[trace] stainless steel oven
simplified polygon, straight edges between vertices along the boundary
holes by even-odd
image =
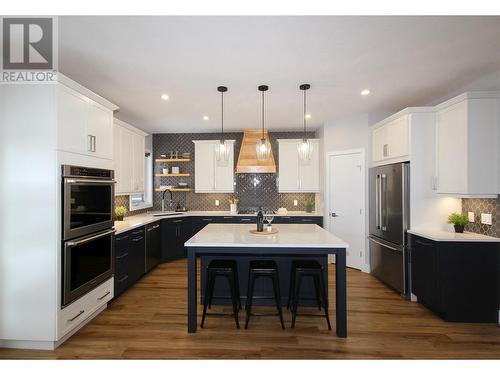
[[[79,237],[113,227],[114,223],[114,171],[110,170],[64,165],[62,166],[63,218],[63,239],[67,240]]]
[[[111,277],[114,272],[114,243],[113,239],[115,231],[114,229],[110,229],[72,240],[63,243],[63,282],[62,305],[65,306],[77,299]]]

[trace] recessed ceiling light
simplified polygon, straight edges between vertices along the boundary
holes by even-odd
[[[311,114],[305,114],[305,118],[308,119],[312,118],[311,117]]]
[[[370,94],[371,93],[370,89],[365,89],[361,91],[361,95],[364,96],[366,96]]]
[[[207,116],[203,116],[203,120],[208,121],[209,119],[209,117]]]
[[[166,94],[162,94],[161,97],[162,100],[168,100],[169,98],[170,97]]]

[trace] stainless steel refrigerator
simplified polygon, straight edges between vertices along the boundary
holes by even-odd
[[[369,172],[369,226],[370,262],[371,274],[407,298],[410,290],[409,281],[409,262],[406,231],[409,225],[409,173],[410,167],[409,163],[397,163],[371,168]]]

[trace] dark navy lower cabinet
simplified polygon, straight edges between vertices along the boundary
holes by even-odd
[[[191,217],[179,217],[181,218],[162,219],[161,221],[162,249],[161,258],[163,262],[179,259],[186,258],[187,254],[184,244],[192,235],[193,231]]]
[[[500,244],[493,242],[448,242],[434,241],[415,235],[411,235],[411,259],[412,293],[417,296],[418,301],[445,320],[453,322],[483,322],[498,323],[500,306]]]

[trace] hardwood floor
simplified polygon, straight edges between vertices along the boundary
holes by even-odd
[[[321,359],[349,358],[353,359],[450,358],[500,358],[500,327],[495,324],[465,324],[444,322],[419,304],[405,301],[370,275],[354,270],[348,270],[348,339],[340,339],[335,336],[335,330],[327,331],[324,318],[298,317],[296,329],[290,329],[290,316],[287,311],[285,318],[287,329],[282,331],[277,317],[253,317],[248,330],[236,330],[232,317],[208,316],[205,329],[199,329],[196,334],[188,335],[186,326],[187,296],[187,268],[185,260],[161,265],[120,297],[102,313],[54,352],[5,349],[0,349],[0,358],[49,358],[59,359],[86,358],[90,359],[107,358],[191,359],[195,358],[218,359],[222,358]],[[330,268],[330,300],[334,303],[334,266]],[[334,324],[334,305],[330,312]]]

